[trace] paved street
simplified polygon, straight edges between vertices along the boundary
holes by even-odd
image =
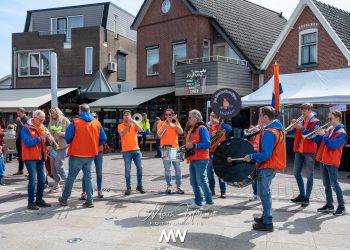
[[[350,249],[350,219],[348,215],[340,217],[314,212],[324,204],[325,198],[319,170],[315,171],[315,182],[310,207],[304,208],[289,202],[289,198],[297,194],[297,187],[290,166],[286,172],[279,173],[273,181],[273,202],[275,231],[271,233],[256,232],[251,230],[252,219],[261,213],[261,204],[257,201],[247,201],[252,192],[250,187],[240,189],[228,187],[228,199],[215,198],[214,202],[216,207],[214,213],[187,212],[186,203],[190,203],[193,198],[189,183],[188,166],[183,163],[184,187],[187,194],[181,195],[175,194],[163,195],[164,187],[162,160],[152,158],[153,153],[146,152],[144,156],[144,187],[148,192],[143,195],[134,192],[129,198],[123,195],[125,183],[123,173],[123,161],[120,154],[104,155],[104,176],[103,180],[105,199],[95,199],[95,208],[89,209],[83,208],[79,199],[81,184],[81,176],[79,176],[68,207],[59,207],[56,201],[59,194],[46,194],[46,200],[54,205],[50,208],[32,211],[26,210],[26,177],[12,177],[17,167],[15,163],[6,164],[7,186],[0,186],[0,249],[83,249],[87,248],[96,249],[282,249]],[[187,236],[182,244],[178,238],[175,244],[171,238],[168,244],[164,238],[159,242],[163,229],[184,232],[187,228]],[[346,202],[348,204],[350,193],[350,181],[346,179],[347,173],[340,173],[340,180]],[[80,242],[70,243],[66,242],[73,238],[81,238]],[[137,178],[134,174],[132,180],[134,185]],[[136,172],[134,167],[132,173]]]

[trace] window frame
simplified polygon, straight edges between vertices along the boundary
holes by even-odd
[[[316,28],[311,28],[313,29],[308,29],[300,31],[299,34],[299,46],[298,65],[301,66],[306,66],[313,65],[317,64],[318,60],[318,29]],[[309,54],[309,62],[307,63],[302,64],[302,47],[310,47],[312,46],[316,46],[315,57],[315,62],[310,62],[310,51]],[[312,34],[315,33],[316,35],[316,42],[305,45],[302,44],[303,36],[305,35]]]
[[[113,17],[113,26],[114,38],[118,38],[118,15],[114,14]]]
[[[47,50],[34,50],[32,51],[18,51],[17,54],[17,77],[23,78],[28,77],[46,77],[51,76],[51,52],[53,51]],[[49,52],[49,74],[43,74],[43,65],[41,65],[42,61],[41,59],[42,59],[41,53],[43,53],[44,52]],[[39,74],[33,75],[35,74],[31,74],[31,66],[30,68],[31,62],[31,56],[34,55],[39,55],[38,60],[39,64],[38,69]],[[27,75],[23,75],[20,73],[20,69],[21,69],[20,65],[22,54],[27,54],[27,62],[28,73]]]
[[[93,73],[93,47],[85,47],[85,75],[92,75]],[[91,49],[91,72],[86,71],[88,70],[88,65],[87,63],[88,57],[87,53],[88,49]]]
[[[160,55],[160,50],[159,46],[153,46],[149,47],[146,47],[146,76],[157,76],[159,75]],[[158,50],[158,71],[159,72],[150,74],[148,70],[149,70],[149,54],[150,54],[149,52],[153,50]],[[153,54],[152,52],[151,54]]]
[[[204,60],[209,61],[210,61],[211,51],[211,43],[210,39],[203,39],[202,53],[202,57],[205,58],[209,58]],[[208,49],[208,56],[204,56],[204,50],[207,49]],[[209,43],[207,44],[209,45],[204,45],[205,42]]]
[[[71,31],[70,33],[70,37],[68,36],[69,32],[68,33],[69,22],[69,18],[76,17],[82,17],[82,27],[84,27],[84,15],[70,15],[68,16],[59,16],[50,18],[50,35],[56,35],[63,34],[66,36],[65,41],[70,43],[71,41]],[[58,19],[65,19],[66,21],[66,26],[65,33],[57,33],[58,25]],[[52,22],[54,22],[53,21],[54,19],[56,24],[56,29],[54,33]]]
[[[120,52],[119,50],[117,53],[117,80],[124,81],[126,81],[127,75],[127,56],[128,54]],[[125,77],[124,78],[120,77],[122,74],[120,71],[120,57],[123,57],[125,61],[125,65],[123,74],[124,74]]]
[[[179,45],[185,45],[185,50],[186,54],[185,58],[182,59],[186,59],[187,57],[187,42],[185,41],[181,41],[179,42],[173,42],[172,45],[172,67],[171,71],[174,75],[175,71],[176,62],[175,59],[175,52],[174,48]]]

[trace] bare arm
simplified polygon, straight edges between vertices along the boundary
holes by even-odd
[[[130,121],[127,126],[125,126],[120,132],[119,130],[119,135],[122,137],[126,134],[131,125]]]
[[[183,130],[180,123],[179,122],[175,128],[179,135],[182,135],[183,134]]]

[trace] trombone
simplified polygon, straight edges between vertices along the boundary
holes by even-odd
[[[312,135],[316,133],[318,131],[325,128],[330,126],[330,122],[327,123],[319,127],[313,131],[308,134],[304,135],[302,135],[303,140],[304,139],[308,138]]]
[[[136,120],[134,121],[138,123],[142,122],[143,119],[141,114],[139,113],[135,113],[132,117],[133,120]]]
[[[163,137],[169,126],[172,127],[176,127],[179,122],[178,118],[175,116],[168,118],[161,126],[157,131],[157,133],[159,137]]]
[[[300,116],[300,117],[293,122],[287,127],[282,131],[285,133],[286,133],[295,125],[303,120],[303,115]]]

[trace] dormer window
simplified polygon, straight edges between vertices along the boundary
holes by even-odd
[[[83,15],[82,15],[77,16],[59,17],[51,18],[51,26],[50,33],[53,34],[66,34],[66,42],[70,43],[71,41],[71,30],[72,28],[76,28],[83,27],[84,22],[83,18]]]
[[[303,66],[316,64],[317,62],[317,34],[317,29],[307,29],[309,30],[304,30],[299,33],[299,65]]]

